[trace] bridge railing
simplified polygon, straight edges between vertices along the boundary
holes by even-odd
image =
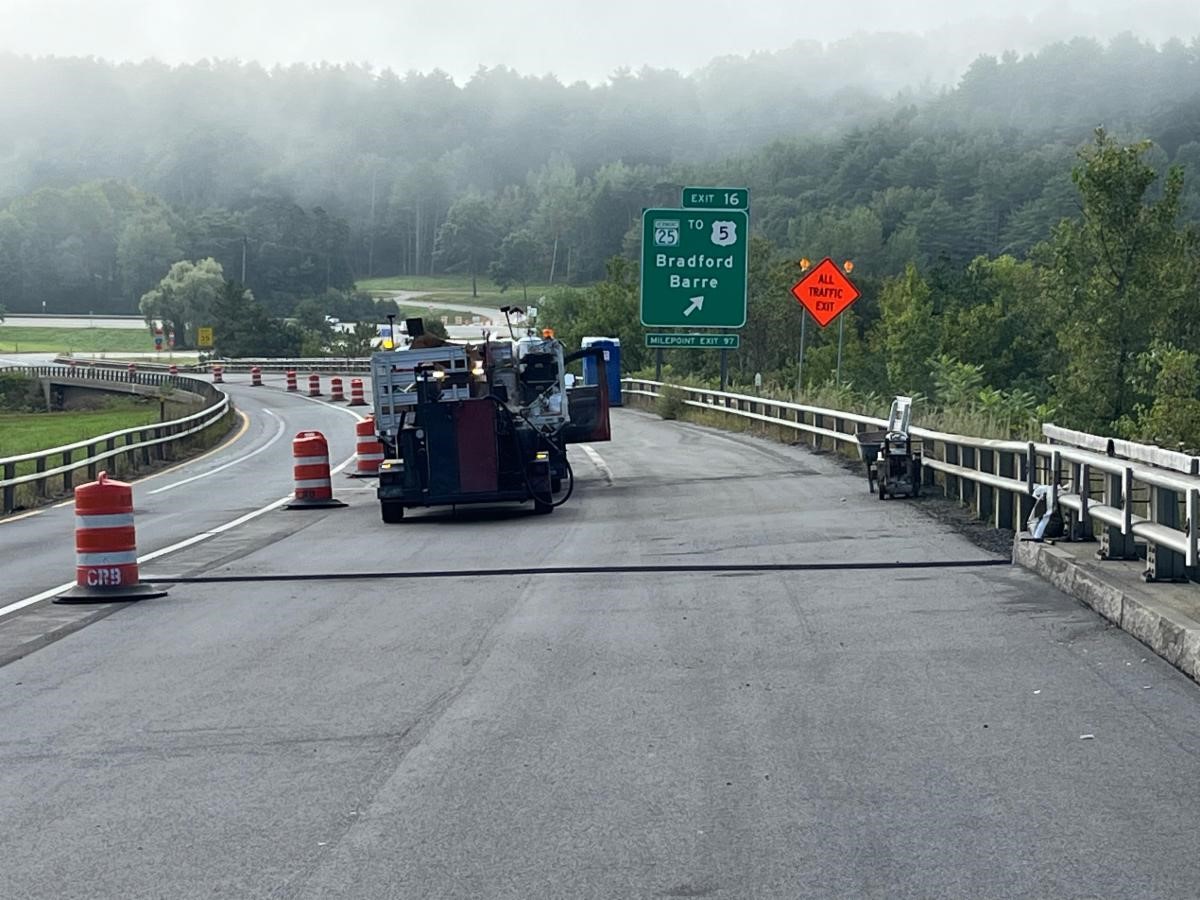
[[[1041,485],[1048,489],[1050,506],[1062,510],[1067,540],[1100,540],[1099,556],[1106,559],[1136,559],[1146,555],[1146,580],[1182,580],[1200,575],[1200,478],[1183,467],[1173,455],[1171,470],[1146,462],[1144,451],[1135,460],[1119,457],[1120,445],[1106,445],[1106,452],[1057,443],[987,439],[914,428],[912,433],[923,440],[923,482],[971,507],[977,516],[999,527],[1022,531],[1035,503],[1034,488]],[[674,385],[688,407],[737,418],[783,434],[801,435],[815,448],[858,452],[855,432],[886,427],[886,420],[859,414],[741,394]],[[641,379],[624,379],[622,393],[648,400],[657,399],[665,383]]]
[[[0,514],[8,514],[16,508],[19,487],[32,485],[38,499],[48,496],[54,481],[61,480],[61,493],[71,493],[78,472],[85,469],[89,479],[94,481],[103,462],[122,459],[133,465],[149,466],[153,461],[170,459],[179,445],[220,422],[234,410],[230,397],[211,384],[194,378],[157,373],[140,372],[133,374],[117,369],[82,367],[74,369],[62,366],[0,367],[0,372],[15,372],[31,378],[50,379],[66,384],[77,383],[80,387],[99,386],[110,382],[167,388],[198,395],[204,404],[200,411],[183,417],[109,433],[67,445],[0,459]]]
[[[317,358],[298,358],[292,359],[264,358],[215,359],[203,364],[210,369],[213,364],[221,364],[226,372],[247,372],[253,367],[257,366],[265,373],[281,373],[291,370],[304,374],[313,372],[335,374],[355,372],[369,373],[370,369],[370,357],[319,357]]]

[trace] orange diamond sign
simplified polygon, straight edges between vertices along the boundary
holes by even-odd
[[[827,257],[809,272],[792,289],[793,295],[809,312],[821,327],[827,326],[859,298],[860,292],[833,261]]]

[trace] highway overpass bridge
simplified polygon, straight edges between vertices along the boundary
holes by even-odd
[[[0,520],[0,897],[994,897],[1193,896],[1200,873],[1194,842],[1199,815],[1200,687],[1127,633],[990,547],[968,540],[934,502],[881,502],[834,455],[620,409],[614,417],[615,441],[576,455],[577,497],[548,518],[511,508],[415,514],[398,526],[382,526],[371,483],[348,479],[357,411],[284,391],[278,374],[261,389],[234,373],[225,388],[242,416],[230,439],[212,453],[137,481],[134,493],[143,575],[169,586],[168,597],[124,605],[65,607],[45,601],[73,580],[73,509],[54,505]],[[305,428],[327,434],[341,509],[289,511],[292,435]]]

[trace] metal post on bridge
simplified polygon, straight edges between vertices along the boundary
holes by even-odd
[[[1126,468],[1123,473],[1112,473],[1108,474],[1104,501],[1104,505],[1123,510],[1124,526],[1105,524],[1101,537],[1101,546],[1097,554],[1097,558],[1109,560],[1136,560],[1138,556],[1131,525],[1132,483],[1132,469]]]

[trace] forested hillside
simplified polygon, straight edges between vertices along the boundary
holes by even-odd
[[[441,73],[399,75],[353,67],[296,67],[266,71],[252,64],[113,65],[93,60],[0,58],[0,291],[11,310],[50,306],[131,311],[168,258],[212,256],[238,277],[245,240],[247,280],[259,298],[281,309],[306,292],[349,287],[352,277],[469,268],[475,259],[494,258],[505,235],[523,231],[533,238],[544,279],[583,281],[601,278],[607,258],[620,251],[642,206],[674,201],[677,184],[696,180],[746,184],[754,190],[755,227],[781,247],[801,249],[825,242],[856,258],[865,273],[897,272],[907,261],[968,260],[978,253],[1025,252],[1076,206],[1069,175],[1074,153],[1098,123],[1119,137],[1155,139],[1154,165],[1200,163],[1200,71],[1197,45],[1150,46],[1122,37],[1105,46],[1081,40],[1025,57],[979,58],[956,88],[937,95],[869,93],[904,76],[906,54],[930,49],[893,38],[863,38],[831,57],[806,44],[778,54],[722,59],[689,77],[652,69],[619,73],[595,88],[490,68],[459,87]],[[471,246],[437,248],[443,226],[477,214],[481,197],[488,212]],[[1200,188],[1187,186],[1185,214],[1200,213]],[[83,185],[106,179],[123,180],[131,187]]]
[[[566,332],[607,330],[626,336],[632,365],[647,364],[636,326],[636,272],[632,262],[643,207],[676,204],[681,183],[744,185],[752,190],[751,320],[733,371],[789,383],[798,358],[799,311],[786,294],[798,256],[851,259],[865,296],[848,317],[842,380],[871,391],[918,390],[945,401],[986,396],[1008,422],[1065,407],[1078,425],[1144,432],[1163,372],[1186,370],[1196,309],[1194,224],[1200,212],[1200,43],[1149,46],[1126,35],[1103,45],[1082,39],[1024,56],[980,57],[951,89],[904,85],[912,54],[935,52],[916,38],[863,36],[837,50],[802,43],[782,53],[720,59],[690,76],[646,67],[594,86],[485,68],[461,86],[440,72],[399,74],[362,67],[300,66],[269,70],[238,63],[112,65],[98,60],[0,58],[0,304],[11,310],[134,312],[175,261],[214,258],[226,278],[245,282],[268,315],[290,315],[305,298],[333,304],[359,277],[489,272],[504,284],[599,285],[553,295],[548,306]],[[813,332],[803,380],[815,386],[836,374],[836,335]],[[677,353],[668,360],[682,375],[711,376],[715,357]],[[1123,384],[1115,396],[1084,401],[1097,378]],[[1109,256],[1114,233],[1137,258],[1115,265]],[[1109,339],[1118,343],[1110,368],[1089,366]],[[1153,313],[1132,315],[1129,304],[1154,305]]]

